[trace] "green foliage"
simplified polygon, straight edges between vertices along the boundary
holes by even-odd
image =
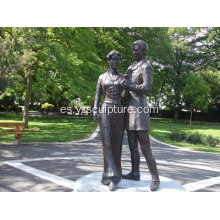
[[[0,96],[0,111],[9,111],[22,112],[22,111],[21,107],[17,106],[19,105],[14,103],[15,99],[15,94],[13,90],[9,88],[1,95]]]
[[[187,132],[189,133],[176,129],[171,131],[169,135],[170,139],[178,142],[182,142],[184,141],[193,144],[200,145],[208,145],[212,147],[216,147],[216,145],[220,144],[220,142],[219,138],[215,137],[212,135],[205,135],[198,132]]]
[[[170,135],[171,140],[179,141],[183,141],[187,139],[187,133],[185,132],[183,132],[179,130],[175,129],[176,130],[171,130]]]
[[[185,106],[191,110],[190,121],[190,126],[192,122],[192,112],[195,110],[201,110],[206,112],[208,108],[210,95],[210,88],[208,84],[198,75],[191,75],[187,77],[186,81],[186,85],[183,91],[183,94],[185,102]]]
[[[201,144],[205,145],[206,143],[206,141],[205,136],[198,132],[194,132],[196,133],[189,133],[187,138],[186,141],[193,144]]]
[[[150,99],[156,106],[161,105],[165,105],[173,109],[180,110],[184,104],[183,95],[183,90],[186,84],[186,79],[188,75],[198,71],[209,70],[208,75],[202,73],[202,78],[211,86],[211,97],[210,102],[220,109],[219,102],[219,86],[216,79],[216,74],[219,75],[219,28],[184,28],[120,27],[98,27],[94,28],[84,27],[64,27],[32,28],[24,27],[13,28],[1,28],[0,43],[0,58],[1,62],[0,73],[0,89],[3,93],[7,87],[13,88],[17,97],[25,97],[26,93],[26,76],[31,73],[32,81],[32,88],[31,99],[42,103],[47,102],[52,103],[57,108],[63,103],[68,103],[69,101],[79,97],[86,105],[92,105],[95,94],[95,89],[98,77],[102,73],[108,69],[108,64],[106,60],[106,55],[112,50],[117,50],[122,54],[122,58],[119,68],[120,72],[125,73],[129,65],[135,61],[132,52],[132,42],[138,39],[142,39],[148,42],[149,46],[148,57],[152,64],[153,70],[154,84]],[[215,75],[210,73],[210,67],[214,68]]]
[[[206,69],[210,67],[215,68],[218,72],[220,69],[220,27],[209,27],[205,28],[200,28],[199,34],[191,41],[193,49],[197,51],[197,54],[201,57],[200,62],[198,67],[201,69]]]
[[[76,106],[78,109],[82,106],[78,103]]]
[[[153,119],[152,117],[151,122],[152,126],[151,129],[150,134],[154,137],[163,142],[181,147],[190,149],[194,150],[210,152],[220,153],[220,147],[211,147],[206,144],[207,145],[196,145],[185,142],[175,141],[170,139],[170,134],[171,130],[178,130],[186,132],[188,134],[192,132],[198,132],[204,135],[210,135],[214,136],[219,139],[220,139],[220,123],[214,122],[209,122],[195,121],[192,126],[189,126],[188,121],[184,120],[161,119]]]
[[[210,104],[210,108],[215,106],[217,108],[220,110],[220,71],[216,71],[218,70],[211,68],[207,68],[209,69],[206,69],[199,71],[199,73],[204,80],[210,87],[211,91]]]
[[[53,111],[54,109],[54,105],[53,104],[45,103],[44,103],[41,108],[43,108],[41,109],[47,112],[47,113]]]
[[[196,48],[197,44],[194,40],[198,38],[201,33],[203,29],[201,28],[169,28],[168,33],[170,40],[169,44],[171,49],[171,53],[168,52],[169,60],[164,67],[163,71],[161,75],[161,79],[164,83],[163,89],[164,93],[162,97],[164,105],[172,107],[175,111],[177,113],[183,108],[184,99],[183,101],[183,90],[186,84],[186,79],[189,74],[192,74],[197,71],[200,67],[203,61],[203,57],[201,52],[200,54]],[[178,114],[175,113],[175,118],[178,119]]]
[[[14,104],[15,96],[15,95],[9,92],[7,92],[3,93],[0,97],[0,104],[5,106],[9,105]]]
[[[219,144],[220,144],[220,139],[215,137],[211,135],[208,135],[207,139],[206,140],[208,145],[212,147],[214,147]]]
[[[186,81],[186,85],[183,91],[183,95],[186,102],[186,104],[193,112],[194,108],[195,110],[199,110],[206,111],[208,107],[210,94],[210,88],[208,84],[200,77],[197,75],[191,75],[187,77]]]
[[[15,95],[12,90],[8,89],[7,91],[0,95],[0,111],[11,111],[15,110],[17,106],[14,104],[15,96]]]

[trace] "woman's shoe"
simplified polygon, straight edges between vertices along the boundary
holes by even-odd
[[[116,188],[115,184],[112,180],[109,184],[109,189],[110,191],[114,191]]]

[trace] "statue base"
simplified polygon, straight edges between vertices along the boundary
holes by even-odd
[[[111,192],[113,191],[110,191],[108,186],[102,184],[101,181],[102,176],[102,172],[97,172],[82,177],[78,179],[75,183],[75,186],[74,191],[77,192]],[[140,175],[140,181],[138,181],[123,179],[116,185],[116,190],[112,192],[152,192],[150,190],[151,180],[151,176],[145,172],[141,172]],[[159,189],[154,192],[183,192],[187,190],[179,183],[171,179],[161,176],[160,177],[160,185]],[[129,172],[129,171],[122,173],[125,174]]]

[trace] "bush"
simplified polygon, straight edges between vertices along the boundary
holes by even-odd
[[[14,94],[9,92],[6,92],[1,95],[0,96],[0,110],[3,111],[9,111],[13,110],[14,106],[15,95]]]
[[[6,111],[6,107],[4,105],[0,105],[0,111],[2,112]]]
[[[206,136],[198,132],[193,133],[189,133],[187,134],[186,132],[182,131],[175,129],[177,130],[172,129],[170,133],[170,138],[171,140],[180,141],[185,141],[189,143],[194,144],[208,145],[214,147],[219,144],[220,144],[220,140],[217,138],[211,135]]]
[[[22,108],[17,105],[15,105],[14,110],[16,113],[22,112]]]
[[[3,93],[0,97],[0,111],[4,112],[5,111],[15,111],[17,113],[22,112],[22,108],[21,107],[20,108],[18,104],[14,104],[14,101],[15,97],[13,93],[12,94],[8,92]]]
[[[171,130],[170,136],[171,140],[179,141],[183,141],[187,139],[187,135],[186,132],[183,132],[179,130]]]
[[[220,143],[220,140],[217,138],[211,135],[208,135],[207,138],[207,144],[212,147],[214,147]]]
[[[206,140],[205,136],[197,132],[193,133],[190,133],[188,136],[186,141],[193,144],[201,144],[205,145],[206,144]]]
[[[44,103],[41,108],[42,108],[42,110],[47,112],[47,114],[51,111],[55,110],[54,109],[54,105],[53,104],[45,103]]]

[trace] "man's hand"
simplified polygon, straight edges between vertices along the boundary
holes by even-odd
[[[128,89],[128,84],[126,79],[125,79],[121,82],[121,86],[126,89],[127,87]]]

